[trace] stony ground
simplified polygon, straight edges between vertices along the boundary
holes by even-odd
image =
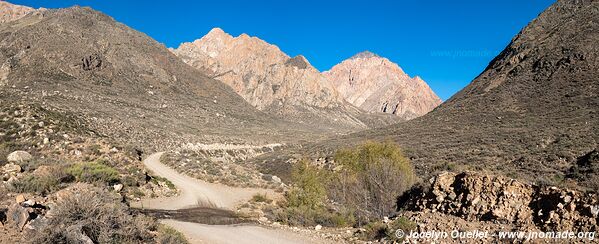
[[[207,145],[201,144],[191,144],[183,146],[178,150],[168,152],[163,155],[162,162],[182,173],[212,183],[218,183],[233,186],[267,188],[282,190],[286,187],[277,176],[260,173],[253,165],[247,163],[247,160],[266,153],[270,153],[275,150],[279,150],[284,146],[280,144],[258,145],[260,146],[231,144],[211,144]]]

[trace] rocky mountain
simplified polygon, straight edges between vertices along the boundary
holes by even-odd
[[[226,33],[221,28],[215,28],[202,38],[189,43],[184,43],[172,51],[190,65],[214,78],[219,80],[230,86],[247,101],[259,110],[285,118],[313,123],[314,121],[357,128],[364,128],[369,124],[368,119],[360,119],[362,112],[345,101],[328,79],[310,64],[304,56],[289,57],[276,46],[268,43],[258,38],[244,34],[234,37]]]
[[[8,2],[4,1],[0,1],[0,24],[18,19],[24,16],[28,13],[33,11],[34,9],[29,7],[18,5],[12,4]]]
[[[431,112],[421,117],[402,123],[379,129],[365,131],[320,143],[303,149],[312,152],[323,151],[325,156],[338,147],[344,147],[365,140],[392,140],[400,143],[422,176],[427,177],[436,172],[449,169],[468,169],[487,170],[512,177],[544,184],[572,184],[599,191],[599,175],[593,151],[599,147],[599,51],[599,2],[560,0],[548,8],[513,38],[509,44],[486,68],[482,73],[465,88]]]
[[[330,70],[323,73],[333,84],[338,92],[350,103],[368,112],[380,112],[394,114],[409,119],[426,114],[442,102],[426,83],[419,77],[410,77],[396,64],[387,59],[367,51],[356,54],[356,55],[336,65]]]
[[[284,141],[324,136],[329,133],[337,133],[337,129],[313,124],[305,125],[281,121],[255,109],[228,86],[187,65],[165,47],[144,34],[131,29],[108,16],[88,8],[75,7],[65,9],[45,10],[0,25],[0,95],[3,104],[20,103],[33,103],[66,114],[76,115],[98,134],[143,146],[167,147],[186,142],[259,142]]]

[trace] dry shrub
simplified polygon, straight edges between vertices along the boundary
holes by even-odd
[[[368,142],[358,147],[338,151],[335,157],[335,162],[342,167],[339,171],[332,175],[333,178],[328,186],[329,198],[343,207],[353,212],[359,225],[377,219],[392,215],[396,209],[396,199],[413,185],[416,179],[411,162],[405,157],[397,144],[390,142],[381,143],[375,142]]]
[[[135,216],[130,214],[126,205],[120,202],[120,196],[103,189],[84,184],[78,184],[69,189],[68,193],[58,201],[55,207],[50,210],[48,222],[43,228],[33,234],[32,238],[30,239],[32,243],[79,243],[88,238],[95,243],[146,243],[154,241],[154,235],[150,232],[157,231],[157,225],[156,221],[146,216],[141,215]]]

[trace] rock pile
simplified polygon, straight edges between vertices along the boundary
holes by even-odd
[[[13,228],[22,231],[25,229],[36,229],[42,220],[43,216],[47,213],[48,207],[45,206],[32,199],[27,200],[24,195],[18,195],[15,199],[15,203],[4,209],[0,209],[0,227]]]
[[[420,211],[427,213],[439,213],[456,216],[469,221],[489,221],[494,223],[511,224],[521,226],[535,226],[541,230],[554,231],[568,230],[573,231],[592,231],[597,226],[599,214],[599,202],[595,194],[585,194],[577,191],[562,189],[555,187],[543,187],[525,183],[504,177],[474,172],[464,172],[462,173],[443,173],[431,179],[429,189],[420,189],[409,193],[400,200],[400,206],[407,210]]]

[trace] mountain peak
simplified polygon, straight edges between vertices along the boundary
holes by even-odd
[[[0,1],[0,23],[3,23],[15,20],[20,18],[24,16],[28,13],[32,11],[34,11],[34,9],[26,6],[17,5],[4,1]]]
[[[364,51],[336,65],[330,70],[323,73],[333,84],[342,96],[350,103],[368,112],[380,112],[393,114],[408,119],[416,117],[427,113],[441,103],[441,101],[425,82],[419,77],[410,78],[398,65],[381,56],[368,51]]]
[[[231,35],[225,32],[221,28],[217,27],[216,27],[212,29],[203,37],[208,38],[213,38],[218,37],[231,36]]]
[[[380,56],[376,54],[369,51],[365,51],[358,53],[351,57],[350,59],[363,59],[376,57],[380,57]]]

